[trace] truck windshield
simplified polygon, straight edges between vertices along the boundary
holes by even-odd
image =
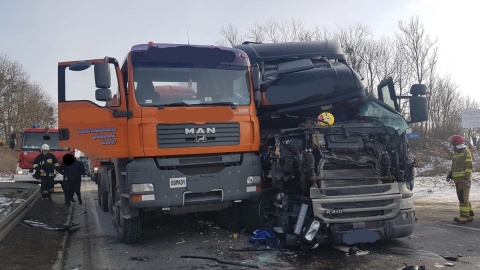
[[[22,145],[22,149],[25,150],[39,150],[43,144],[48,144],[50,148],[50,150],[68,150],[68,148],[61,148],[58,146],[59,138],[58,133],[49,133],[48,135],[45,133],[25,133],[23,134]]]
[[[145,64],[134,68],[134,76],[135,96],[138,103],[142,106],[190,106],[210,104],[218,104],[247,105],[250,103],[250,96],[248,74],[247,70],[245,66],[225,66],[221,68],[162,67]]]
[[[389,107],[385,105],[381,106],[380,101],[371,100],[366,103],[360,107],[359,114],[363,116],[367,116],[372,117],[378,119],[387,126],[394,128],[398,133],[398,134],[402,134],[408,127],[408,125],[404,118],[398,113]]]

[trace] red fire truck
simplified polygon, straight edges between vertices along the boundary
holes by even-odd
[[[36,183],[41,180],[34,178],[33,162],[36,156],[40,154],[42,144],[48,144],[50,148],[50,153],[54,154],[60,164],[61,163],[64,155],[68,153],[75,154],[75,149],[69,148],[62,148],[58,146],[59,134],[58,129],[46,128],[39,128],[34,125],[32,128],[27,128],[21,133],[19,138],[17,138],[18,135],[12,135],[12,139],[16,139],[19,145],[14,148],[19,150],[19,158],[17,164],[16,172],[14,176],[14,182],[25,182]],[[55,183],[61,183],[63,179],[62,175],[58,174],[55,177]]]

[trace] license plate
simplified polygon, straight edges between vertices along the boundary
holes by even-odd
[[[180,177],[176,178],[170,178],[170,188],[179,188],[186,187],[186,177]]]
[[[325,214],[342,214],[343,212],[343,210],[341,209],[327,209],[325,212]]]

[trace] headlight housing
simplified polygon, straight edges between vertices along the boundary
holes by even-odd
[[[153,184],[149,183],[144,183],[146,184],[132,184],[131,186],[131,190],[133,193],[144,192],[149,192],[154,191],[154,187]]]
[[[405,198],[401,199],[401,203],[400,208],[401,210],[405,209],[409,209],[413,208],[413,197],[408,197],[410,198]]]
[[[310,225],[307,231],[304,236],[305,240],[310,241],[312,241],[314,238],[320,227],[320,222],[317,220],[313,220]]]
[[[261,177],[259,176],[248,176],[246,180],[247,181],[247,185],[249,186],[260,185],[261,183]]]

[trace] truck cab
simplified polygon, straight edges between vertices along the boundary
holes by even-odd
[[[321,244],[351,244],[372,242],[382,239],[391,239],[409,236],[413,231],[415,219],[412,192],[405,187],[405,176],[408,154],[406,135],[408,124],[427,120],[426,85],[412,85],[411,96],[400,97],[396,95],[392,78],[387,78],[378,85],[377,97],[369,96],[360,76],[349,66],[339,44],[333,41],[264,44],[248,42],[235,47],[246,52],[261,72],[261,86],[259,91],[262,98],[258,111],[262,141],[262,160],[265,189],[268,190],[258,202],[260,211],[258,217],[259,223],[271,226],[278,234],[283,236],[287,245],[314,248]],[[410,101],[410,119],[405,119],[399,111],[399,101],[402,97]]]
[[[100,161],[98,176],[99,202],[103,210],[112,212],[122,240],[127,243],[133,243],[139,240],[141,214],[146,211],[156,211],[162,214],[179,214],[203,211],[218,211],[226,213],[238,203],[262,195],[261,170],[258,154],[260,142],[259,125],[256,113],[253,73],[247,54],[237,49],[211,46],[151,43],[133,46],[122,65],[110,57],[89,60],[62,62],[58,64],[59,80],[58,106],[60,133],[60,145],[78,148],[91,159]],[[224,218],[225,222],[236,223],[228,218]]]

